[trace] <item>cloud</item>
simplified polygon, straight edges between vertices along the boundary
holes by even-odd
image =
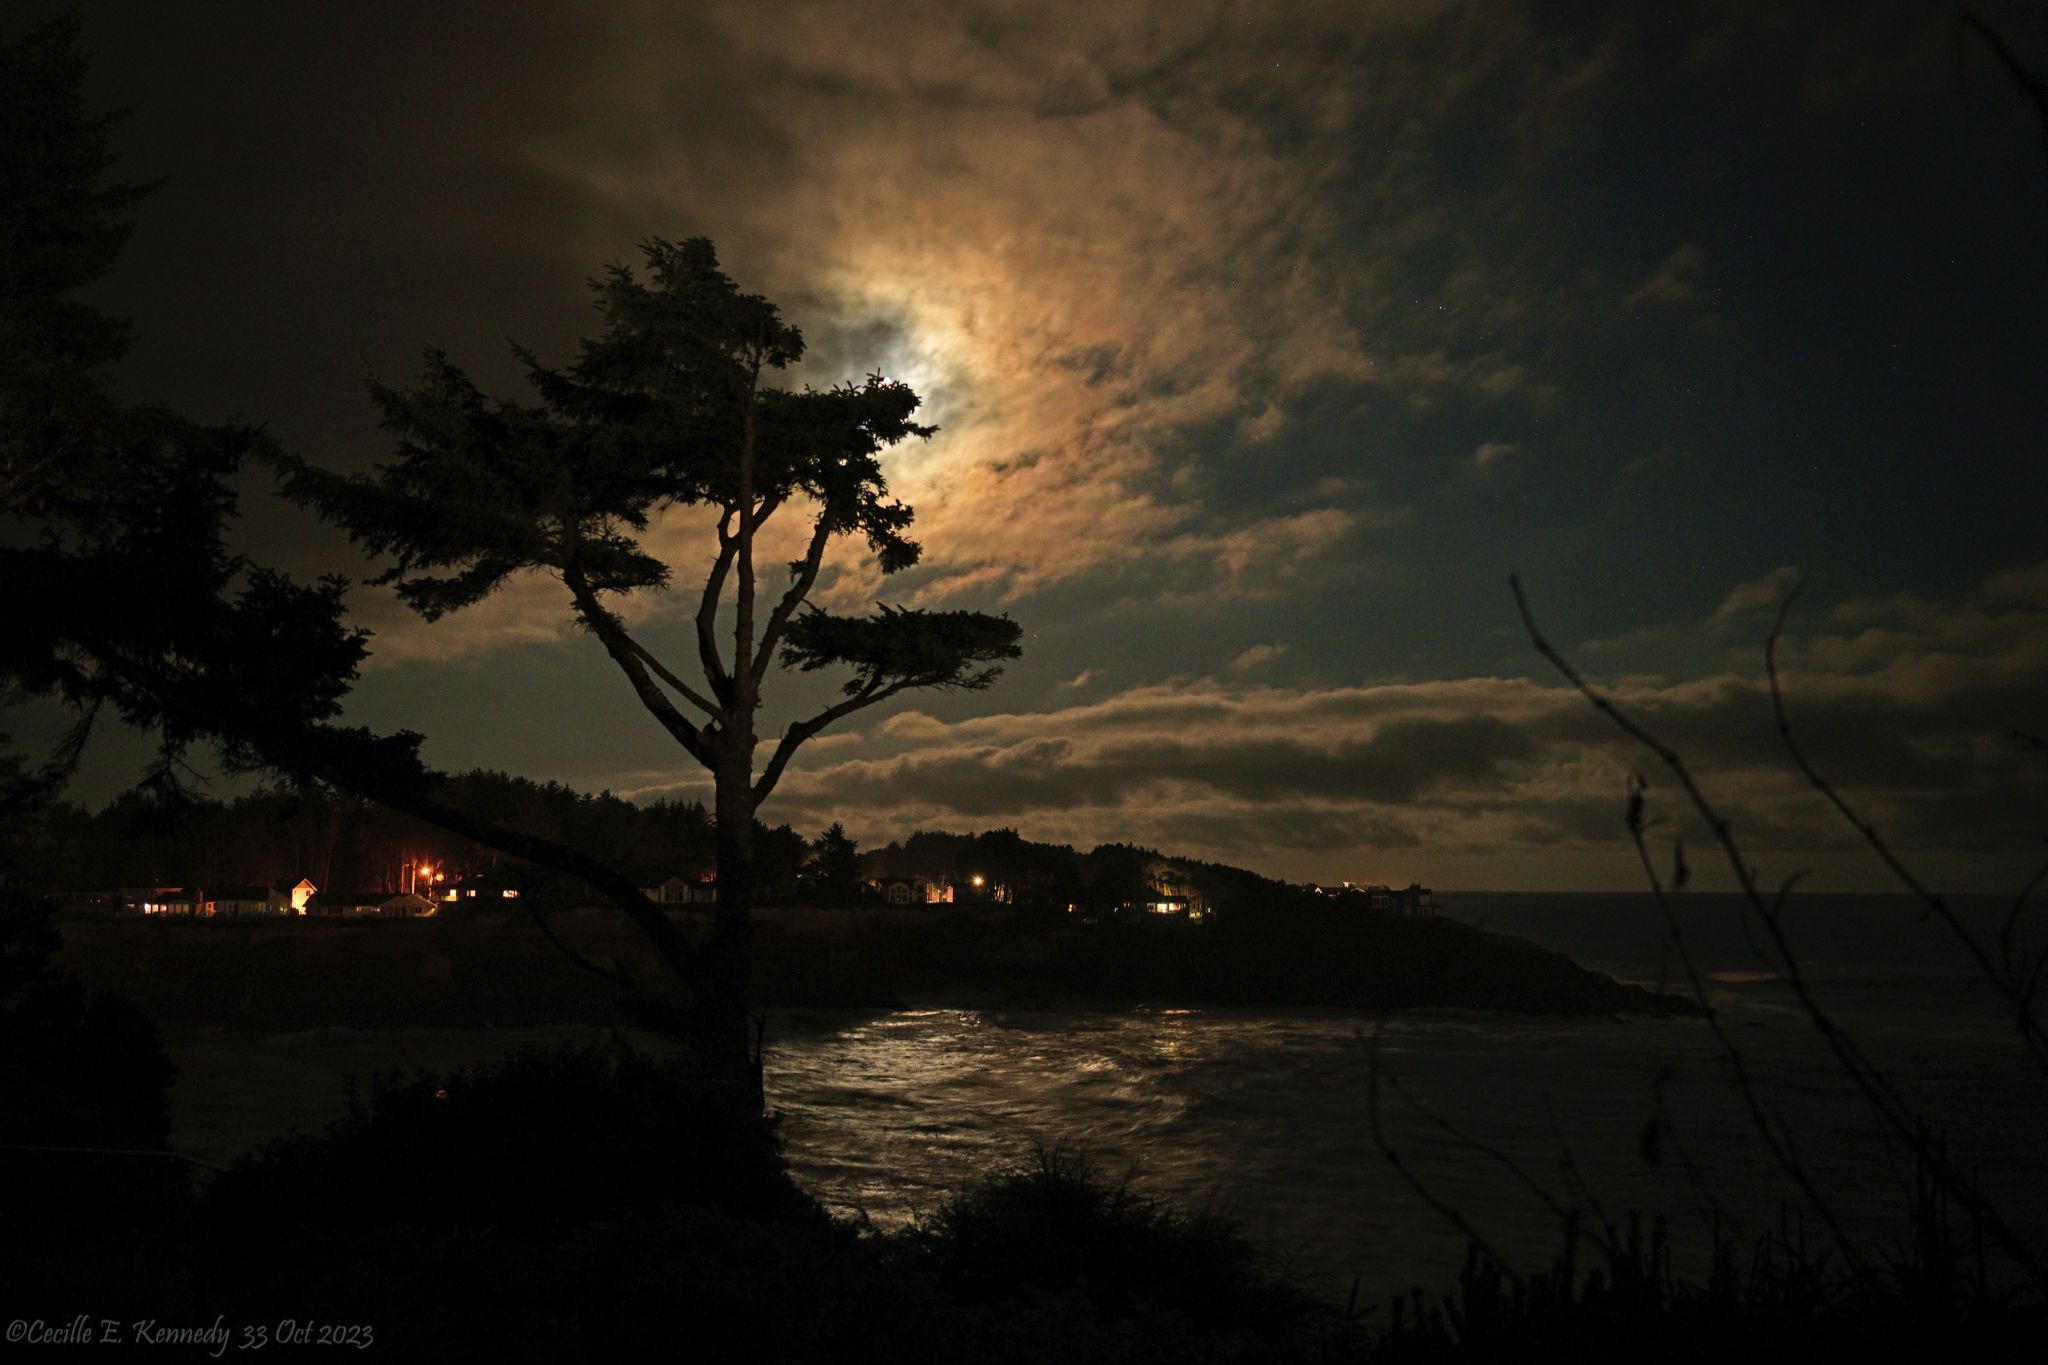
[[[1704,251],[1694,243],[1680,246],[1649,276],[1623,298],[1623,307],[1631,312],[1651,308],[1694,310],[1706,307],[1706,263]]]
[[[1006,601],[1083,578],[1123,580],[1132,559],[1169,557],[1175,594],[1242,596],[1257,565],[1241,547],[1298,530],[1260,499],[1220,495],[1193,446],[1219,440],[1276,451],[1275,492],[1287,487],[1288,438],[1317,394],[1385,391],[1433,404],[1471,395],[1494,402],[1541,384],[1498,347],[1402,334],[1418,325],[1405,258],[1455,241],[1428,176],[1431,118],[1453,116],[1502,63],[1520,63],[1513,98],[1539,99],[1551,53],[1516,43],[1527,19],[1507,12],[1478,24],[1454,3],[1314,4],[1223,13],[1158,1],[1109,18],[1094,5],[847,5],[834,18],[733,2],[692,12],[690,41],[670,41],[665,7],[623,6],[615,38],[637,54],[601,97],[593,122],[631,150],[565,129],[541,146],[539,165],[633,218],[688,219],[749,248],[731,263],[744,283],[782,301],[817,344],[821,370],[878,365],[924,392],[941,437],[894,457],[895,487],[917,508],[926,557],[912,590],[919,601],[975,596]],[[745,92],[729,116],[693,104],[687,121],[661,117],[661,101],[684,86]],[[699,169],[740,127],[771,154],[722,178]],[[1374,223],[1362,233],[1355,184],[1370,175]],[[1461,287],[1487,297],[1483,256],[1473,253]],[[842,582],[843,601],[873,595],[879,584],[857,572]],[[1289,512],[1341,519],[1362,509],[1329,504]]]
[[[1327,875],[1409,850],[1414,857],[1518,860],[1627,850],[1620,812],[1631,772],[1649,775],[1655,812],[1685,829],[1695,818],[1657,762],[1567,687],[1514,678],[1478,677],[1373,687],[1285,688],[1191,679],[1132,688],[1084,704],[946,720],[911,710],[875,726],[861,751],[793,770],[777,800],[811,822],[858,810],[872,839],[915,827],[1011,825],[1030,836],[1083,843],[1129,837],[1196,854]],[[2048,704],[2031,685],[2048,663],[2048,575],[2027,569],[1997,576],[1959,602],[1842,603],[1815,633],[1789,632],[1783,650],[1785,696],[1800,744],[1909,857],[1984,856],[1977,873],[1994,887],[2038,845],[2037,805],[2048,793],[2048,775],[2006,736],[2014,728],[2048,731]],[[1603,690],[1684,757],[1752,852],[1781,871],[1812,863],[1871,884],[1883,871],[1857,862],[1861,839],[1818,800],[1782,750],[1763,681],[1754,667],[1681,680],[1630,679]],[[1827,626],[1845,613],[1860,622],[1877,615],[1893,621],[1880,647]]]
[[[1517,444],[1500,441],[1487,441],[1474,450],[1468,462],[1474,472],[1481,475],[1489,473],[1497,465],[1520,452],[1521,447]]]
[[[1284,656],[1288,651],[1288,646],[1283,643],[1262,643],[1251,646],[1231,660],[1229,667],[1233,672],[1244,673],[1254,671]]]
[[[1776,611],[1787,595],[1803,579],[1802,571],[1795,565],[1785,565],[1757,578],[1743,582],[1728,592],[1710,619],[1710,624],[1718,628],[1726,628],[1738,621],[1764,611]]]

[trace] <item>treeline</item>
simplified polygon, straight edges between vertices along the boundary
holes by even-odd
[[[139,792],[126,793],[96,812],[75,803],[53,802],[29,812],[6,837],[17,863],[51,891],[83,893],[146,885],[293,885],[303,876],[324,890],[404,888],[408,866],[426,862],[450,874],[498,867],[503,855],[369,801],[317,787],[260,789],[228,800],[189,799],[171,804]],[[1246,870],[1169,855],[1135,845],[1109,842],[1088,851],[1025,839],[1008,827],[972,835],[927,830],[864,852],[836,826],[809,840],[788,825],[755,825],[757,892],[765,901],[852,905],[873,897],[864,883],[894,876],[949,881],[961,900],[985,899],[1027,907],[1110,911],[1166,893],[1198,896],[1210,906],[1256,907],[1265,914],[1327,910],[1328,901]],[[450,806],[497,824],[575,847],[650,887],[672,877],[708,878],[715,862],[712,818],[701,802],[663,799],[642,803],[486,769],[453,776],[439,794]],[[556,878],[553,899],[581,903],[596,893]]]
[[[1267,913],[1327,911],[1328,901],[1300,888],[1240,868],[1171,855],[1137,845],[1110,842],[1081,853],[1072,846],[1024,840],[1014,829],[1005,828],[972,835],[925,830],[862,855],[859,863],[869,878],[904,876],[943,877],[957,888],[972,888],[977,877],[1018,905],[1073,906],[1108,911],[1162,894],[1194,894],[1213,907],[1256,908]]]
[[[407,864],[424,861],[454,873],[496,867],[502,856],[436,827],[356,797],[310,786],[299,790],[267,788],[224,801],[197,799],[168,804],[136,792],[126,793],[95,813],[75,803],[52,803],[32,812],[9,839],[18,860],[51,890],[81,892],[142,885],[294,884],[303,876],[324,889],[384,889],[402,886]],[[453,777],[438,794],[451,806],[502,825],[566,843],[650,885],[670,877],[706,875],[714,862],[712,819],[699,802],[660,800],[640,805],[605,792],[590,796],[558,782],[541,783],[495,771],[477,770]],[[755,828],[762,884],[789,895],[808,849],[804,839],[787,826]]]

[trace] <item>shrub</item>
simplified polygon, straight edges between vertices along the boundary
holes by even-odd
[[[918,1261],[952,1297],[981,1304],[1026,1295],[1076,1294],[1106,1316],[1161,1309],[1202,1327],[1272,1333],[1307,1321],[1317,1303],[1304,1291],[1266,1270],[1258,1250],[1229,1222],[1213,1214],[1186,1213],[1133,1190],[1128,1180],[1109,1182],[1084,1157],[1065,1149],[1042,1150],[1033,1168],[997,1173],[958,1197],[912,1235]]]
[[[772,1122],[678,1063],[649,1058],[616,1039],[606,1046],[526,1051],[495,1065],[438,1076],[427,1073],[379,1079],[368,1104],[352,1103],[351,1114],[320,1134],[295,1136],[273,1143],[213,1183],[206,1201],[213,1230],[228,1255],[295,1231],[328,1237],[399,1226],[427,1229],[494,1229],[525,1240],[555,1240],[593,1222],[674,1208],[708,1208],[767,1222],[825,1220],[823,1212],[789,1180]]]

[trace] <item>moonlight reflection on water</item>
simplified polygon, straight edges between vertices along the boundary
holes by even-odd
[[[826,1204],[890,1228],[913,1220],[994,1167],[1031,1161],[1035,1148],[1064,1144],[1083,1150],[1113,1175],[1134,1169],[1141,1189],[1231,1216],[1325,1292],[1343,1295],[1354,1277],[1373,1296],[1454,1282],[1465,1243],[1400,1180],[1370,1139],[1368,1037],[1380,1028],[1380,1060],[1417,1104],[1504,1155],[1561,1197],[1573,1172],[1610,1218],[1636,1207],[1671,1218],[1680,1271],[1703,1272],[1709,1222],[1753,1235],[1802,1210],[1748,1121],[1721,1050],[1702,1020],[1572,1020],[1444,1011],[1379,1018],[1351,1011],[1141,1010],[1120,1013],[931,1010],[858,1017],[788,1016],[767,1061],[771,1105],[782,1113],[794,1171]],[[1821,961],[1821,991],[1884,1071],[1941,1124],[2002,1205],[2036,1228],[2048,1206],[2048,1104],[2037,1076],[2022,1084],[2008,1020],[1987,1005],[1977,982],[1926,957],[1884,960]],[[1883,1248],[1902,1239],[1911,1160],[1885,1138],[1772,973],[1715,961],[1714,1001],[1767,1103],[1849,1229]],[[1509,1256],[1545,1264],[1560,1246],[1555,1219],[1501,1166],[1383,1093],[1387,1135],[1410,1169]],[[1601,964],[1618,974],[1653,983],[1655,954]]]

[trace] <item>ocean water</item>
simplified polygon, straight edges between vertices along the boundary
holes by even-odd
[[[1727,1047],[1701,1019],[1574,1020],[1441,1010],[1382,1017],[1350,1011],[1155,1008],[1105,1013],[924,1010],[865,1016],[783,1015],[772,1022],[767,1081],[798,1177],[831,1206],[892,1227],[916,1218],[980,1175],[1052,1147],[1072,1147],[1143,1190],[1228,1215],[1323,1293],[1376,1303],[1413,1285],[1448,1289],[1468,1244],[1446,1209],[1516,1264],[1543,1266],[1560,1248],[1558,1206],[1619,1220],[1632,1208],[1668,1219],[1681,1270],[1703,1270],[1711,1226],[1740,1237],[1784,1228],[1821,1247],[1827,1234],[1760,1136]],[[2048,1080],[2022,1054],[2012,1017],[1946,929],[1901,897],[1809,897],[1792,901],[1785,920],[1811,991],[2036,1246],[2048,1244]],[[1878,1257],[1907,1238],[1912,1159],[1844,1075],[1786,985],[1746,935],[1735,897],[1681,897],[1679,927],[1758,1104],[1860,1253]],[[1535,941],[1625,980],[1682,989],[1683,976],[1660,912],[1646,895],[1451,895],[1452,917]],[[1979,935],[1995,941],[2011,903],[1973,899],[1959,909]],[[2038,941],[2038,911],[2019,936]]]

